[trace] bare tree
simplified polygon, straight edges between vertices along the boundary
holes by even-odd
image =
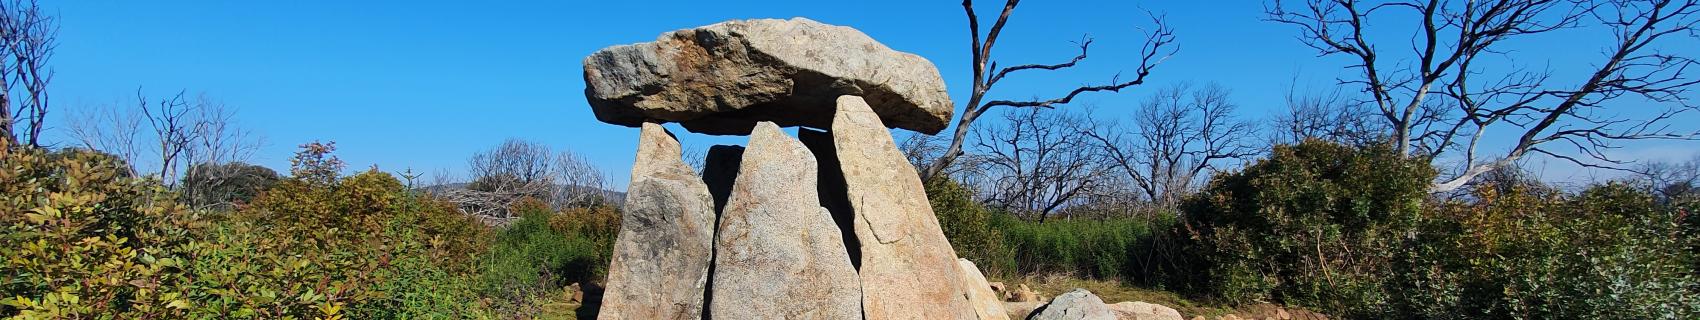
[[[553,151],[547,146],[539,143],[516,139],[508,139],[493,149],[483,152],[476,153],[467,161],[473,178],[467,188],[478,191],[491,192],[516,196],[530,196],[545,200],[553,183],[552,176],[555,164]]]
[[[239,170],[211,170],[247,160],[259,146],[259,139],[236,123],[234,110],[204,93],[189,99],[183,91],[164,99],[151,100],[138,90],[134,106],[108,105],[93,105],[69,120],[68,130],[72,138],[83,147],[115,154],[130,164],[132,173],[157,175],[168,186],[175,187],[180,180],[187,178],[186,172],[191,167],[204,166],[196,176],[196,186],[221,186],[228,177],[222,173],[229,172],[235,175]],[[206,195],[206,190],[180,190],[190,194]],[[143,165],[151,167],[147,170],[140,170]]]
[[[1680,162],[1668,161],[1650,162],[1643,165],[1640,171],[1645,174],[1641,177],[1641,183],[1648,189],[1665,199],[1675,199],[1689,197],[1700,196],[1700,153],[1688,160]]]
[[[605,204],[607,175],[585,158],[570,151],[556,153],[548,145],[517,139],[509,139],[490,150],[474,154],[468,161],[472,181],[464,188],[436,188],[434,195],[459,205],[461,211],[498,224],[511,220],[515,215],[508,210],[518,201],[529,197],[544,201],[555,207],[593,206]],[[446,174],[438,173],[439,185],[445,185]]]
[[[158,176],[165,180],[168,186],[173,182],[179,161],[194,144],[194,139],[202,128],[192,117],[193,108],[184,98],[184,94],[180,92],[170,98],[159,100],[156,104],[152,104],[138,91],[137,98],[142,114],[154,132],[158,158]]]
[[[1233,118],[1237,107],[1230,99],[1230,91],[1216,84],[1194,87],[1187,84],[1178,84],[1159,91],[1144,102],[1134,114],[1131,133],[1115,123],[1103,123],[1093,130],[1084,131],[1085,135],[1097,143],[1120,174],[1135,185],[1150,203],[1160,208],[1171,208],[1211,171],[1223,163],[1254,155],[1260,151],[1251,141],[1256,129],[1251,122]]]
[[[1463,152],[1456,171],[1430,186],[1433,193],[1453,190],[1498,167],[1509,165],[1529,154],[1541,154],[1595,168],[1620,169],[1625,162],[1607,156],[1615,141],[1641,139],[1695,139],[1700,132],[1682,132],[1668,127],[1673,118],[1697,108],[1684,94],[1699,81],[1685,73],[1697,64],[1690,50],[1662,51],[1662,45],[1682,46],[1681,37],[1697,37],[1700,0],[1632,0],[1404,1],[1367,4],[1352,0],[1306,0],[1299,7],[1277,0],[1267,10],[1269,20],[1298,28],[1302,42],[1324,55],[1350,56],[1359,75],[1341,82],[1362,87],[1390,129],[1390,142],[1402,153],[1434,161],[1447,152]],[[1559,75],[1547,70],[1530,70],[1514,64],[1531,57],[1513,55],[1506,42],[1581,26],[1596,26],[1610,30],[1610,43],[1588,72],[1569,83],[1559,83]],[[1377,43],[1365,29],[1374,22],[1408,17],[1395,11],[1414,12],[1417,31],[1413,38]],[[1476,149],[1490,132],[1520,132],[1499,158],[1489,160]],[[1623,117],[1617,109],[1637,104],[1664,105],[1666,109],[1645,117]],[[1414,62],[1387,58],[1384,53],[1412,52]],[[1377,51],[1392,46],[1396,51]]]
[[[998,106],[1015,107],[1048,108],[1066,104],[1081,93],[1103,91],[1118,92],[1123,89],[1142,84],[1151,71],[1176,51],[1173,32],[1161,17],[1151,15],[1156,28],[1148,33],[1140,54],[1140,61],[1131,79],[1123,79],[1119,74],[1110,78],[1110,82],[1099,85],[1085,85],[1078,87],[1059,97],[1048,99],[1018,100],[986,100],[986,94],[1001,80],[1011,74],[1026,71],[1067,69],[1075,66],[1086,58],[1088,50],[1094,39],[1087,37],[1075,43],[1079,46],[1080,54],[1066,62],[1055,64],[1024,64],[1000,68],[992,58],[992,49],[1013,11],[1020,1],[1008,0],[997,19],[982,38],[978,18],[971,0],[963,0],[963,5],[971,33],[971,42],[973,85],[969,100],[960,113],[950,143],[941,154],[920,172],[923,178],[935,176],[950,167],[955,160],[963,154],[962,148],[974,122],[988,111]]]
[[[605,204],[610,199],[606,199],[607,175],[598,167],[593,164],[586,158],[570,151],[563,151],[557,155],[554,175],[559,184],[553,197],[556,207],[585,207]]]
[[[128,164],[127,170],[133,175],[139,175],[135,162],[143,150],[138,149],[138,142],[142,132],[142,118],[138,113],[139,108],[131,108],[117,107],[117,103],[108,105],[90,105],[82,109],[80,113],[69,118],[67,129],[71,137],[83,148],[103,151],[117,156]]]
[[[1102,183],[1101,179],[1107,168],[1097,149],[1092,147],[1089,140],[1078,138],[1089,123],[1084,117],[1067,112],[1042,112],[1037,107],[1004,112],[1005,124],[978,127],[975,131],[977,149],[985,160],[980,172],[987,175],[986,183],[974,186],[987,196],[985,201],[1001,209],[1035,215],[1041,222],[1054,211],[1081,199]]]
[[[30,146],[40,146],[39,140],[49,108],[49,97],[46,90],[53,76],[53,71],[47,64],[56,48],[58,27],[56,19],[42,12],[36,1],[4,0],[0,2],[0,138],[5,138],[4,147],[21,143]]]
[[[1270,145],[1281,144],[1295,144],[1308,139],[1316,139],[1350,145],[1365,145],[1385,141],[1384,130],[1371,111],[1347,99],[1338,87],[1326,91],[1300,90],[1290,86],[1284,100],[1285,108],[1275,115],[1270,128]]]

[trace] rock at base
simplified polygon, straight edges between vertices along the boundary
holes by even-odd
[[[837,110],[832,123],[831,134],[853,213],[854,232],[861,249],[860,273],[864,314],[867,319],[978,319],[963,287],[955,254],[943,233],[927,199],[917,173],[896,146],[886,127],[860,96],[842,96],[837,99]]]
[[[853,319],[861,317],[861,299],[858,276],[851,264],[839,232],[826,210],[820,206],[816,190],[817,168],[815,159],[802,144],[786,135],[773,123],[763,122],[756,125],[740,162],[740,167],[723,212],[716,238],[711,314],[714,319]]]
[[[1117,320],[1117,314],[1097,296],[1084,289],[1076,289],[1072,291],[1058,296],[1030,319],[1037,320]]]
[[[1118,319],[1129,320],[1184,320],[1185,318],[1175,309],[1160,305],[1137,301],[1135,302],[1123,302],[1109,305],[1109,308],[1116,313]]]
[[[958,259],[959,266],[966,291],[970,302],[980,320],[1008,320],[1009,318],[997,294],[974,263],[966,259]]]
[[[658,124],[644,123],[641,130],[637,155],[632,171],[632,180],[625,201],[621,224],[608,270],[607,284],[598,319],[701,319],[706,283],[711,259],[715,216],[709,192],[703,182],[681,158],[680,147],[674,137]]]

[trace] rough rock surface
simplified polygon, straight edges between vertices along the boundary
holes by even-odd
[[[861,97],[844,96],[837,99],[837,111],[832,124],[831,133],[854,215],[853,226],[861,248],[860,273],[864,313],[867,319],[977,319],[976,315],[968,299],[957,267],[955,253],[946,239],[928,202],[918,175],[896,147],[892,137]]]
[[[1021,320],[1028,319],[1038,310],[1044,307],[1046,303],[1041,301],[1028,301],[1026,302],[1004,302],[1004,307],[1010,319],[1017,319]]]
[[[637,155],[631,174],[632,179],[625,201],[621,225],[613,251],[599,319],[700,319],[712,250],[715,215],[707,187],[691,168],[682,161],[680,147],[674,137],[659,125],[652,123],[643,123]]]
[[[1058,296],[1030,319],[1037,320],[1113,320],[1117,319],[1117,314],[1097,296],[1084,289],[1076,289],[1072,291]]]
[[[584,61],[586,96],[599,121],[632,127],[647,121],[681,122],[691,132],[715,134],[745,134],[759,121],[772,121],[785,126],[802,125],[825,129],[830,123],[833,103],[840,94],[864,96],[888,126],[933,134],[945,128],[954,110],[937,69],[923,57],[892,50],[853,28],[823,24],[805,18],[737,20],[663,34],[654,42],[608,47],[591,54]]]
[[[1110,309],[1115,312],[1119,319],[1128,320],[1185,320],[1185,318],[1175,309],[1160,305],[1143,302],[1123,302],[1109,305]]]
[[[1009,318],[1003,307],[1001,300],[974,263],[966,259],[959,259],[958,261],[966,292],[969,300],[979,319],[984,320],[996,319],[1001,320],[1008,320]]]
[[[857,272],[852,267],[840,234],[826,210],[820,206],[816,192],[817,165],[812,155],[801,143],[786,135],[773,123],[764,122],[757,124],[743,153],[739,171],[721,218],[716,240],[711,311],[712,319],[853,319],[862,316]]]

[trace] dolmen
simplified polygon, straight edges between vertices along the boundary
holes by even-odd
[[[639,142],[599,315],[601,319],[1008,319],[1004,312],[970,300],[983,298],[987,284],[970,263],[959,263],[929,204],[918,175],[895,144],[888,127],[933,135],[946,127],[954,110],[935,65],[916,55],[893,50],[854,29],[796,18],[730,21],[662,34],[656,41],[604,48],[584,59],[585,94],[596,117],[605,123],[640,128]],[[748,145],[711,147],[701,173],[682,160],[680,143],[662,124],[672,122],[695,134],[748,135]],[[785,133],[781,127],[799,127],[796,138]]]

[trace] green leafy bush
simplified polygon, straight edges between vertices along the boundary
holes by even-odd
[[[497,233],[489,255],[483,259],[481,279],[483,295],[505,298],[495,302],[498,313],[517,316],[534,315],[540,311],[532,300],[537,297],[551,294],[572,283],[577,283],[584,287],[594,286],[604,279],[619,226],[620,213],[607,206],[566,208],[559,212],[552,212],[548,205],[532,197],[517,203],[512,210],[522,217]]]
[[[1433,174],[1426,164],[1377,147],[1353,148],[1314,142],[1276,148],[1270,157],[1237,172],[1216,177],[1204,192],[1188,200],[1184,219],[1195,235],[1189,251],[1198,256],[1204,277],[1194,280],[1200,294],[1217,296],[1231,302],[1271,301],[1303,306],[1347,318],[1386,319],[1690,319],[1700,314],[1700,283],[1696,279],[1694,233],[1685,227],[1693,207],[1657,201],[1650,192],[1614,182],[1570,194],[1512,174],[1483,180],[1469,195],[1449,200],[1428,199],[1425,189]]]
[[[1414,265],[1392,279],[1402,282],[1424,284],[1394,291],[1398,299],[1391,314],[1438,314],[1457,319],[1692,319],[1700,314],[1700,283],[1692,267],[1696,252],[1688,249],[1695,236],[1682,228],[1688,208],[1660,204],[1651,193],[1616,182],[1594,186],[1573,195],[1540,186],[1481,186],[1472,191],[1472,201],[1450,201],[1437,205],[1424,229],[1425,235],[1411,245]]]
[[[1236,303],[1271,300],[1326,310],[1340,310],[1337,314],[1351,316],[1386,304],[1389,298],[1382,285],[1398,257],[1403,242],[1415,231],[1428,184],[1435,171],[1422,161],[1409,159],[1385,147],[1356,148],[1312,140],[1293,146],[1276,146],[1269,157],[1236,172],[1216,176],[1203,191],[1186,201],[1184,217],[1197,242],[1193,252],[1203,264],[1204,284],[1198,287]]]
[[[261,194],[248,209],[234,213],[187,210],[155,181],[125,176],[116,158],[82,150],[52,153],[25,149],[0,151],[0,207],[6,211],[0,217],[0,251],[6,258],[0,266],[0,317],[28,319],[53,318],[264,318],[268,319],[345,318],[464,318],[482,315],[473,278],[476,258],[483,250],[484,229],[445,203],[414,197],[389,174],[373,171],[342,179],[326,168],[298,168],[292,172],[316,172],[311,178],[292,177]],[[336,164],[328,148],[309,148],[307,157],[321,159],[300,164]]]
[[[989,209],[975,202],[970,191],[954,181],[944,178],[932,179],[925,184],[925,190],[934,213],[940,221],[941,228],[958,256],[975,262],[987,275],[1013,276],[1019,269],[1011,248],[1005,245],[1004,240],[1005,235],[993,212]]]
[[[0,283],[0,317],[28,319],[73,318],[150,318],[187,316],[194,304],[188,294],[193,289],[183,270],[194,258],[180,248],[196,242],[195,231],[208,225],[199,216],[174,203],[171,195],[156,181],[132,178],[124,174],[126,166],[114,156],[78,150],[51,153],[29,148],[0,148],[0,211]]]

